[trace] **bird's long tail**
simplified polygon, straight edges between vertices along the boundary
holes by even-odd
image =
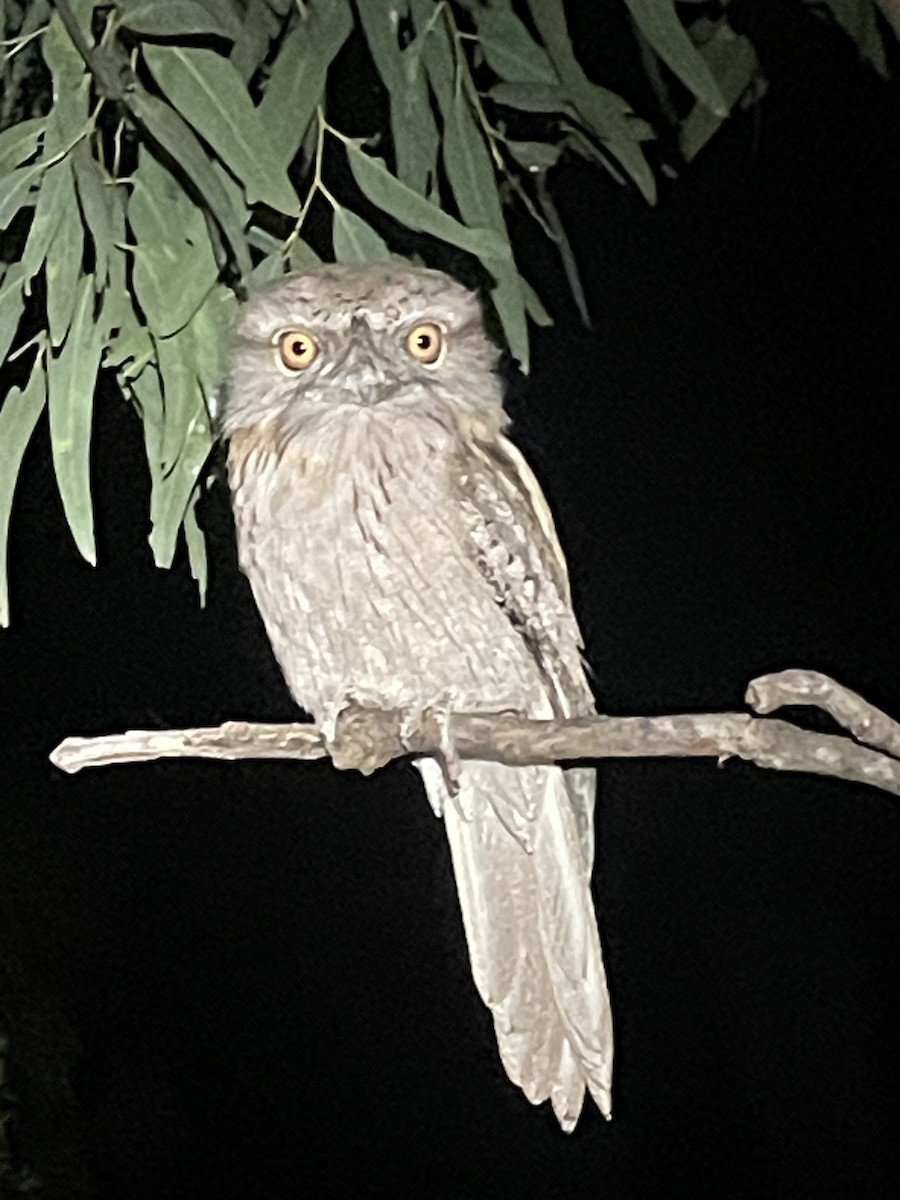
[[[590,891],[590,857],[584,847],[584,778],[576,782],[557,767],[512,768],[490,763],[466,763],[461,766],[459,795],[448,798],[436,763],[423,760],[420,766],[432,806],[444,813],[474,978],[481,996],[493,1013],[500,1055],[508,1075],[534,1104],[549,1098],[562,1129],[572,1131],[579,1116],[586,1087],[606,1117],[610,1116],[613,1043],[611,1013],[596,919]]]

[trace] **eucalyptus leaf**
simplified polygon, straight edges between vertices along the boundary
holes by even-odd
[[[529,8],[535,25],[558,74],[565,94],[584,120],[605,143],[637,185],[649,202],[656,202],[656,185],[652,171],[641,150],[640,142],[653,134],[644,122],[637,120],[626,102],[619,96],[591,82],[585,75],[576,58],[568,33],[562,0],[529,0]]]
[[[11,387],[0,409],[0,626],[8,627],[10,617],[7,570],[8,566],[7,556],[9,525],[15,490],[25,452],[46,403],[46,377],[42,357],[39,353],[25,388]]]
[[[729,106],[711,70],[689,36],[677,15],[674,0],[625,0],[635,24],[661,59],[691,92],[716,115],[722,118],[728,116]]]
[[[554,85],[558,83],[558,76],[547,53],[532,37],[525,25],[508,4],[493,3],[476,10],[477,36],[487,63],[499,78],[512,82]]]
[[[193,406],[188,418],[184,439],[178,459],[172,468],[157,476],[151,494],[151,515],[152,527],[149,540],[156,564],[166,568],[172,566],[178,535],[191,497],[212,446],[208,417],[199,388],[195,381],[193,393]]]
[[[34,189],[41,171],[40,166],[28,165],[17,169],[6,176],[0,183],[2,187],[0,194],[0,229],[6,228],[21,208],[36,204],[36,194]]]
[[[8,269],[0,282],[0,366],[3,362],[15,336],[24,307],[23,287],[25,282],[24,271],[20,263],[14,263]]]
[[[45,274],[47,294],[47,312],[51,341],[54,347],[59,346],[69,330],[78,301],[80,283],[83,279],[82,270],[84,231],[75,193],[71,161],[67,158],[58,165],[64,167],[67,181],[65,187],[69,198],[63,205],[58,224],[48,247],[45,262]]]
[[[37,151],[46,127],[46,117],[37,117],[19,122],[0,132],[0,178],[6,175],[14,168],[32,157]]]
[[[75,196],[69,160],[65,159],[47,168],[43,173],[35,206],[35,210],[21,260],[26,282],[30,280],[41,268],[60,222],[64,208],[75,203]]]
[[[299,201],[283,165],[272,148],[272,140],[258,109],[254,106],[241,76],[229,60],[210,50],[180,46],[145,46],[143,50],[144,58],[158,84],[181,114],[210,144],[222,160],[243,183],[249,203],[260,201],[283,213],[296,215],[299,210]]]
[[[267,55],[271,41],[279,32],[282,26],[282,21],[274,12],[267,0],[250,0],[229,58],[234,68],[245,82],[249,82]]]
[[[198,586],[201,607],[205,607],[208,585],[208,560],[205,537],[197,519],[196,508],[199,497],[199,487],[195,487],[182,523],[191,574]]]
[[[165,416],[162,388],[158,370],[153,365],[133,379],[128,381],[128,389],[135,402],[142,424],[145,447],[152,483],[155,487],[157,477],[161,479],[163,475],[161,460],[162,439]]]
[[[217,279],[218,268],[203,213],[193,202],[180,184],[146,148],[141,148],[137,167],[132,176],[133,188],[127,211],[127,219],[135,238],[133,279],[135,292],[152,332],[159,337],[166,337],[187,323]]]
[[[128,195],[125,185],[106,183],[105,188],[109,213],[110,228],[108,254],[108,281],[104,301],[105,309],[112,330],[118,329],[135,316],[132,291],[128,278],[128,248],[126,242],[126,206]]]
[[[143,88],[136,88],[129,94],[129,106],[154,140],[171,155],[202,196],[223,232],[230,245],[241,274],[249,273],[252,267],[243,228],[235,216],[233,206],[206,153],[186,122],[168,105],[149,94]]]
[[[753,45],[745,36],[736,34],[724,18],[719,18],[714,29],[707,31],[700,48],[706,62],[713,73],[730,109],[746,93],[760,76],[760,65]],[[706,106],[698,102],[682,121],[679,130],[679,140],[681,151],[686,161],[690,161],[709,140],[722,123],[722,118],[718,117]]]
[[[478,256],[505,258],[509,256],[509,247],[496,232],[488,229],[470,229],[405,185],[389,172],[382,161],[366,154],[355,144],[348,142],[346,146],[348,159],[355,181],[367,198],[377,207],[406,226],[431,235]]]
[[[856,43],[862,56],[869,60],[882,77],[889,78],[889,72],[884,41],[881,34],[877,9],[873,0],[825,0],[827,7],[840,27],[851,36]],[[892,9],[895,32],[900,32],[897,28],[898,12],[895,4],[880,0],[885,19],[889,20]],[[813,5],[814,10],[825,6]]]
[[[191,330],[186,327],[169,337],[154,339],[158,366],[162,380],[165,411],[165,419],[159,464],[166,475],[172,471],[184,447],[191,415],[195,410],[200,388],[196,375],[194,338]]]
[[[289,268],[291,272],[303,272],[317,269],[321,264],[321,260],[313,248],[303,240],[298,238],[293,242],[288,251],[287,258]]]
[[[94,393],[101,354],[108,330],[102,320],[95,322],[93,314],[95,293],[93,276],[85,275],[78,285],[70,334],[61,350],[49,358],[47,374],[52,455],[57,482],[68,524],[80,553],[92,565],[96,565],[90,476],[90,448]]]
[[[94,251],[96,285],[101,288],[106,284],[109,274],[109,258],[112,241],[111,196],[112,188],[108,183],[104,170],[91,153],[88,143],[83,140],[72,151],[72,161],[82,213],[93,243]]]
[[[132,310],[130,319],[120,315],[118,328],[109,341],[103,357],[103,366],[116,368],[120,382],[137,378],[151,361],[155,361],[156,353],[155,347],[148,330],[140,321],[137,314]]]
[[[438,152],[439,136],[424,78],[419,71],[411,79],[398,38],[399,19],[406,14],[409,5],[387,6],[380,0],[357,0],[357,7],[367,42],[378,72],[390,95],[392,137],[398,177],[415,191],[425,194],[434,176]]]
[[[53,96],[54,104],[67,94],[79,88],[86,71],[86,67],[77,49],[73,43],[58,13],[54,12],[40,41],[41,54],[53,78]],[[91,41],[87,29],[87,25],[79,22],[87,41]]]
[[[44,159],[47,160],[68,149],[86,130],[90,84],[90,78],[85,64],[61,22],[58,13],[54,13],[41,40],[41,51],[52,76],[53,107],[48,119],[44,144]],[[82,27],[87,41],[91,40],[85,23]]]
[[[333,60],[353,29],[354,19],[348,0],[313,0],[306,5],[295,26],[285,38],[272,67],[271,74],[258,110],[267,139],[278,162],[285,168],[293,161],[316,109],[324,94],[326,75]]]
[[[218,4],[214,13],[195,0],[118,0],[119,23],[135,32],[152,36],[173,37],[210,34],[233,40],[240,35],[241,28],[240,22],[227,4]]]
[[[506,140],[506,146],[513,158],[529,172],[533,173],[545,171],[556,165],[562,152],[563,147],[561,143],[554,143],[535,141],[522,141]]]
[[[244,281],[249,293],[253,293],[284,277],[287,270],[287,262],[280,248],[261,259]]]
[[[333,244],[335,260],[344,263],[361,263],[371,261],[388,261],[391,256],[388,247],[380,236],[371,226],[355,213],[341,206],[334,209],[333,230]]]
[[[193,338],[193,368],[204,396],[208,400],[226,375],[228,362],[228,338],[237,314],[237,298],[231,289],[223,285],[219,285],[213,289],[192,319],[190,327]]]
[[[517,83],[507,82],[494,85],[490,90],[490,96],[496,103],[525,112],[542,113],[564,112],[569,106],[561,86],[542,83]]]
[[[179,531],[196,478],[191,479],[185,471],[178,469],[178,464],[166,467],[163,461],[163,441],[165,422],[165,405],[159,376],[156,370],[149,369],[131,383],[131,389],[136,399],[144,429],[145,447],[151,479],[151,497],[150,504],[151,532],[148,538],[157,566],[171,567]]]
[[[529,316],[539,327],[550,327],[554,322],[552,317],[544,306],[540,298],[530,284],[520,275],[520,284],[526,309]]]
[[[446,169],[460,213],[469,225],[487,227],[505,244],[505,255],[480,255],[485,267],[496,279],[491,295],[511,352],[527,373],[529,361],[527,320],[518,271],[513,260],[491,157],[481,132],[473,119],[464,94],[459,91],[441,98],[445,107],[443,156]]]

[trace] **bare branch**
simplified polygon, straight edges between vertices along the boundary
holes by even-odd
[[[761,713],[785,704],[819,704],[857,737],[888,751],[883,753],[843,736],[806,731],[787,722],[735,712],[641,717],[594,717],[545,721],[508,714],[466,713],[445,716],[428,711],[419,715],[350,705],[338,722],[339,741],[352,744],[359,752],[351,758],[368,773],[380,763],[408,755],[440,757],[448,735],[458,758],[526,765],[609,758],[666,757],[738,757],[764,768],[819,774],[867,784],[900,796],[900,761],[892,756],[900,747],[900,726],[860,697],[817,672],[794,670],[755,679],[747,689],[748,702]],[[351,760],[313,724],[274,724],[228,722],[218,727],[160,731],[137,731],[97,738],[67,738],[51,753],[51,762],[71,774],[85,767],[176,757],[199,757],[229,760],[250,758],[319,759],[331,754],[343,764]]]
[[[757,678],[749,685],[745,698],[749,706],[759,713],[765,714],[787,705],[812,705],[828,713],[859,741],[900,759],[900,724],[856,693],[820,673],[797,668]]]

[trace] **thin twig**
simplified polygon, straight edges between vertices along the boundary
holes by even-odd
[[[367,772],[387,761],[408,755],[440,756],[448,734],[458,758],[500,762],[515,766],[610,758],[669,757],[738,757],[764,768],[812,773],[868,784],[900,796],[900,760],[840,735],[826,735],[801,729],[785,721],[736,712],[643,717],[597,717],[544,721],[507,714],[473,713],[452,714],[443,722],[428,711],[411,720],[408,713],[350,705],[339,722],[340,754],[313,723],[279,724],[228,722],[218,727],[160,731],[137,731],[97,738],[67,738],[51,753],[51,762],[71,774],[87,766],[129,763],[169,757],[198,757],[228,760],[252,758],[319,759],[332,755]],[[900,746],[900,725],[824,675],[807,671],[794,671],[752,681],[747,696],[761,712],[781,703],[817,703],[866,740],[883,748]]]

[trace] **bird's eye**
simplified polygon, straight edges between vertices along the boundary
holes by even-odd
[[[291,329],[278,334],[277,344],[281,361],[285,368],[292,372],[302,371],[311,365],[318,355],[318,345],[316,340],[308,331],[301,329]]]
[[[430,365],[437,363],[442,353],[444,346],[443,332],[438,325],[429,322],[418,324],[411,329],[406,338],[406,347],[411,356],[423,364]]]

